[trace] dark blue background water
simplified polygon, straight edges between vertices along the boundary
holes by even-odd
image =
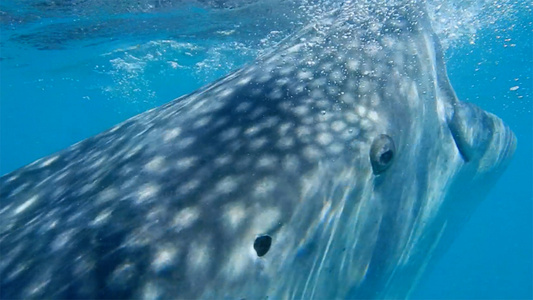
[[[98,14],[80,15],[67,11],[63,17],[42,15],[44,10],[54,12],[55,7],[20,12],[17,1],[6,1],[0,5],[1,36],[0,71],[0,174],[4,174],[43,156],[62,149],[82,139],[98,133],[131,116],[192,91],[250,60],[265,46],[260,43],[274,43],[298,25],[280,20],[247,29],[243,25],[255,16],[243,13],[238,21],[190,7],[164,14],[123,12],[96,22]],[[533,299],[532,284],[533,151],[532,147],[533,123],[532,119],[533,57],[531,11],[524,10],[478,30],[475,44],[456,43],[446,51],[449,76],[460,99],[475,103],[505,120],[517,135],[519,144],[514,161],[486,201],[482,203],[449,251],[422,281],[420,286],[413,294],[413,298]],[[266,36],[266,40],[242,38],[243,32]],[[193,26],[205,14],[209,14],[210,22]],[[270,24],[277,30],[263,31]]]

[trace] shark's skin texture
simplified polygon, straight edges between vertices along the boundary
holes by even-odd
[[[498,118],[471,105],[458,101],[447,79],[441,51],[420,3],[376,3],[361,1],[334,12],[308,26],[253,63],[200,90],[128,120],[103,133],[0,178],[0,293],[2,298],[266,299],[399,298],[406,296],[428,265],[446,246],[506,166],[516,146],[514,135]],[[259,258],[253,246],[256,238],[268,234],[273,242],[265,255]]]

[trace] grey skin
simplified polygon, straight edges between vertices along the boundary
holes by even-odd
[[[516,146],[514,134],[496,116],[457,100],[447,78],[441,52],[423,9],[418,3],[375,4],[369,1],[358,1],[317,20],[253,63],[200,90],[128,120],[107,131],[2,177],[0,211],[0,292],[2,298],[262,299],[401,298],[407,295],[428,265],[446,246],[506,166]]]

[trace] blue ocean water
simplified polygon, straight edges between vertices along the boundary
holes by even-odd
[[[244,64],[300,26],[309,16],[277,7],[278,3],[259,2],[255,4],[235,1],[225,6],[216,1],[192,4],[164,1],[127,1],[112,5],[104,1],[28,1],[3,1],[0,6],[0,174],[4,174],[44,156],[98,133],[131,116],[190,92]],[[526,3],[502,3],[500,7],[485,10],[485,5],[462,7],[475,17],[451,25],[444,21],[435,26],[447,48],[446,53],[449,76],[460,99],[474,103],[504,119],[517,135],[519,145],[512,164],[486,200],[480,206],[448,252],[422,281],[412,298],[465,299],[533,299],[533,216],[533,143],[532,80],[533,56],[531,7]],[[441,10],[437,17],[452,19],[453,11]]]

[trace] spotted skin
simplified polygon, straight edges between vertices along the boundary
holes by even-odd
[[[379,4],[365,1],[348,5],[311,24],[251,64],[194,93],[130,119],[102,133],[0,178],[0,294],[2,298],[26,298],[252,299],[405,297],[433,255],[437,247],[471,211],[475,199],[505,166],[514,149],[514,136],[496,116],[469,107],[491,122],[491,128],[474,120],[454,119],[454,107],[459,103],[447,81],[439,47],[420,5],[411,3]],[[372,171],[370,150],[374,140],[384,133],[397,145],[392,165],[379,176]],[[459,139],[474,143],[472,131],[490,133],[491,139],[476,160],[466,163],[455,141]],[[271,249],[260,258],[252,247],[256,238],[265,235],[272,237]],[[450,128],[451,119],[457,125],[453,135]]]

